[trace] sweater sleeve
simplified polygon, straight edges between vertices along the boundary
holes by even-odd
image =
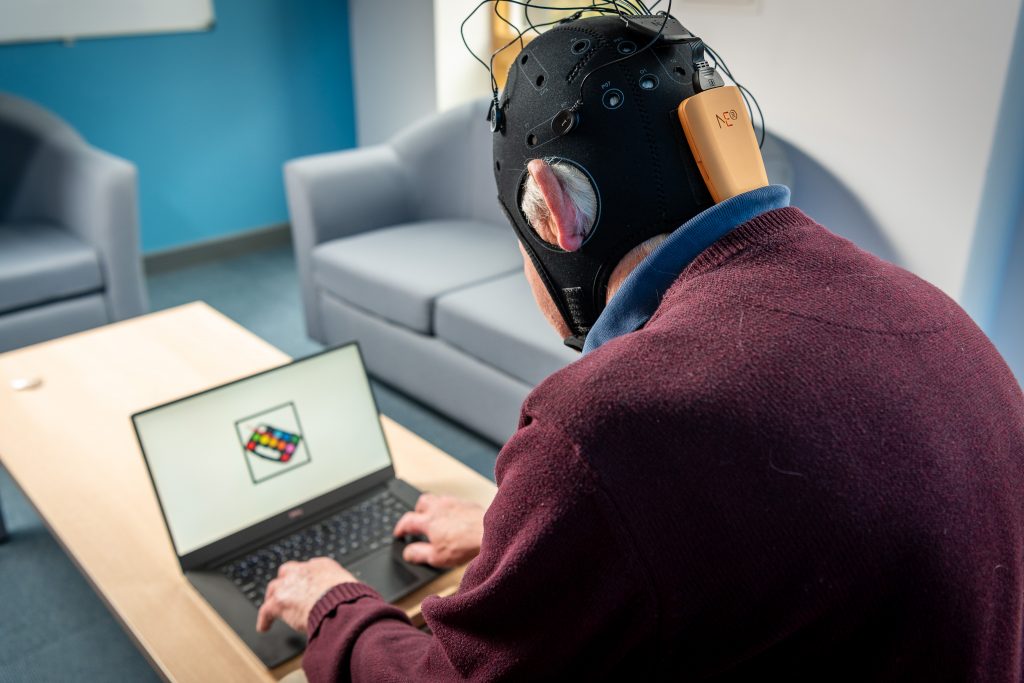
[[[497,466],[498,492],[485,517],[481,553],[467,568],[458,592],[448,598],[431,597],[423,602],[423,615],[433,634],[414,629],[402,613],[361,584],[344,584],[327,593],[312,611],[309,624],[310,638],[303,665],[310,682],[342,680],[408,680],[528,678],[546,677],[570,668],[575,676],[608,671],[618,659],[650,638],[657,625],[656,608],[635,549],[620,525],[613,505],[572,443],[558,427],[535,420],[520,428],[500,453]]]

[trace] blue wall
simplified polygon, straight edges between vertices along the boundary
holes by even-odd
[[[134,162],[139,168],[143,249],[151,251],[288,220],[280,165],[295,156],[355,146],[355,126],[346,0],[215,0],[216,26],[211,32],[85,40],[68,47],[58,43],[0,46],[0,90],[23,96],[51,109],[80,131],[93,145]]]

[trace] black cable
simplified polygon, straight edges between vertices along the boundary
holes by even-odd
[[[736,82],[731,72],[726,65],[717,58],[717,53],[709,49],[707,51],[711,59],[711,66],[716,70],[720,68],[735,84]],[[748,91],[737,83],[737,87],[739,88],[752,122],[752,128],[757,129],[753,124],[754,111],[747,96]]]
[[[715,61],[716,68],[720,65],[723,71],[736,86],[742,96],[748,110],[751,115],[751,126],[754,127],[754,108],[752,108],[748,95],[753,99],[758,109],[758,113],[761,120],[761,128],[764,132],[764,115],[761,111],[761,106],[752,92],[738,81],[723,58],[712,46],[705,43],[705,48]]]
[[[750,98],[757,110],[759,118],[761,122],[761,134],[759,142],[759,148],[763,148],[766,136],[766,125],[764,115],[759,103],[753,93],[744,86],[737,84],[741,91],[741,93],[746,93]]]
[[[517,42],[522,42],[523,32],[510,22],[506,22],[519,34],[507,43],[493,52],[490,57],[490,66],[489,70],[492,83],[492,87],[496,92],[496,80],[493,75],[493,61],[498,54]],[[536,24],[537,27],[543,27],[559,23],[564,20],[562,18],[550,21]]]
[[[460,24],[460,36],[465,47],[472,57],[488,70],[493,97],[497,100],[498,88],[493,71],[493,61],[498,54],[518,41],[523,49],[524,32],[501,13],[498,4],[499,0],[481,0]],[[575,10],[577,17],[584,12],[595,12],[607,14],[615,14],[628,24],[630,17],[642,16],[645,11],[651,17],[653,11],[663,0],[656,0],[649,9],[642,0],[593,0],[588,4],[557,6],[533,4],[533,0],[502,0],[524,8],[524,17],[528,25],[528,30],[532,30],[539,35],[541,28],[566,21],[566,17],[536,24],[529,17],[529,8],[568,11]],[[494,14],[518,34],[509,42],[491,53],[489,62],[484,62],[470,47],[465,36],[464,26],[484,4],[494,3]],[[754,123],[754,109],[756,108],[761,127],[759,147],[763,147],[766,136],[766,124],[762,108],[753,93],[735,78],[724,59],[709,45],[705,43],[706,52],[711,56],[715,68],[720,68],[739,89],[750,114],[752,127],[757,133],[757,127]],[[657,13],[664,17],[658,33],[639,50],[596,67],[587,73],[581,81],[578,98],[569,110],[575,112],[582,105],[584,88],[589,77],[597,71],[635,56],[651,48],[662,36],[671,14],[673,0],[669,0],[667,10]]]
[[[572,112],[577,112],[583,101],[583,93],[585,84],[591,75],[604,68],[636,56],[651,48],[662,36],[671,12],[672,0],[669,0],[667,11],[661,13],[664,18],[657,34],[640,49],[624,56],[610,61],[596,67],[588,72],[581,81],[579,91],[578,99],[568,110]]]
[[[491,53],[488,66],[489,76],[493,93],[497,94],[497,82],[494,73],[494,60],[497,55],[518,41],[520,44],[520,51],[524,48],[523,35],[522,31],[515,25],[500,13],[500,5],[495,2],[494,9],[495,15],[516,32],[517,36],[500,48]]]
[[[530,0],[526,0],[524,7],[524,18],[528,26],[528,30],[531,29],[538,35],[540,35],[540,30],[539,32],[532,22],[529,15],[529,10]]]
[[[538,9],[559,10],[567,12],[574,10],[578,12],[583,11],[593,11],[608,14],[622,14],[618,8],[619,0],[603,0],[599,3],[593,0],[589,6],[584,4],[578,5],[552,6],[538,5],[529,0],[504,0],[524,7],[524,19],[527,24],[527,31],[532,30],[539,36],[541,32],[537,28],[558,23],[564,19],[536,24],[530,19],[529,12],[530,8]],[[609,8],[608,5],[612,5],[615,9]]]
[[[493,1],[494,0],[482,0],[463,20],[460,24],[460,36],[465,48],[471,55],[478,62],[485,68],[489,69],[488,65],[478,56],[476,54],[469,45],[464,32],[465,25],[485,3]]]
[[[500,13],[500,5],[495,2],[494,11],[496,16],[500,19],[514,31],[517,33],[517,39],[520,44],[520,50],[524,49],[525,45],[523,41],[523,34],[521,30],[507,18]],[[497,53],[492,53],[492,64],[493,62],[493,56]]]
[[[761,133],[759,141],[759,148],[763,148],[766,135],[766,125],[764,115],[759,103],[753,93],[738,81],[733,75],[725,61],[711,46],[705,43],[705,49],[713,58],[717,65],[721,66],[723,72],[730,78],[740,91],[746,104],[751,117],[752,128],[756,131],[756,127],[754,124],[754,108],[749,104],[752,101],[757,110],[758,115],[761,125]]]
[[[590,5],[547,6],[535,4],[530,0],[504,0],[524,7],[524,19],[527,24],[527,31],[532,30],[539,36],[541,32],[537,29],[563,21],[567,17],[538,24],[534,24],[529,15],[529,8],[540,9],[559,10],[567,12],[574,10],[578,13],[582,11],[593,11],[608,14],[622,14],[618,8],[620,0],[602,0],[599,5],[596,0],[592,0]],[[608,5],[612,6],[616,9],[610,9]],[[494,7],[497,11],[497,1]]]
[[[498,12],[497,6],[498,0],[481,0],[463,20],[460,24],[460,37],[468,53],[489,72],[492,92],[496,96],[498,89],[492,66],[482,60],[469,45],[465,35],[465,25],[485,4],[494,3],[495,13],[504,21],[514,28],[518,34],[516,40],[520,40],[523,33],[518,27],[513,25]],[[610,9],[606,5],[615,5],[618,0],[601,0],[599,5],[596,0],[592,0],[591,4],[582,4],[575,6],[557,6],[532,4],[532,0],[500,0],[524,7],[527,20],[529,23],[528,8],[531,6],[537,9],[594,11],[602,13],[621,14],[617,9]],[[560,22],[562,19],[535,25],[541,27]],[[530,26],[539,34],[532,22]],[[498,52],[506,48],[502,47]]]
[[[636,16],[636,8],[631,3],[626,0],[613,0],[613,3],[620,17]],[[622,11],[624,7],[625,11]]]
[[[635,6],[632,6],[631,0],[621,0],[623,5],[629,10],[627,14],[631,16],[639,16]],[[620,4],[618,0],[611,0],[611,2],[604,2],[601,4],[613,4],[617,9]],[[596,9],[596,2],[592,2],[591,7]],[[616,13],[622,16],[622,11],[616,9]]]

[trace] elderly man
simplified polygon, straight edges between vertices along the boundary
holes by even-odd
[[[665,103],[695,96],[698,85],[670,82],[673,59],[695,47],[681,28],[658,34],[645,53],[643,38],[617,19],[580,19],[543,34],[526,49],[492,113],[499,195],[521,240],[525,272],[540,308],[563,337],[584,348],[581,359],[541,383],[523,404],[518,430],[501,451],[496,468],[498,494],[487,512],[449,497],[427,495],[397,524],[396,535],[423,534],[429,540],[406,547],[408,560],[449,567],[472,558],[457,594],[422,604],[430,634],[413,628],[402,614],[330,559],[285,564],[269,588],[259,627],[279,617],[310,636],[303,667],[311,680],[387,680],[583,678],[671,678],[853,680],[1020,680],[1024,558],[1024,396],[993,346],[954,302],[917,277],[865,253],[790,206],[786,187],[763,186],[713,204]],[[633,137],[620,143],[602,117],[634,115]],[[656,71],[661,83],[649,101],[640,81]],[[704,68],[696,57],[677,68],[688,74]],[[535,74],[549,75],[548,92]]]

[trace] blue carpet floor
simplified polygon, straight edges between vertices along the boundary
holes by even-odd
[[[46,529],[4,470],[0,467],[0,501],[10,534],[9,542],[0,546],[0,682],[97,681],[141,681],[160,680]],[[147,277],[152,311],[201,299],[295,358],[320,350],[320,345],[306,338],[294,261],[290,248],[282,248],[243,254],[233,258]],[[381,411],[488,477],[492,477],[498,447],[381,382],[371,382]]]

